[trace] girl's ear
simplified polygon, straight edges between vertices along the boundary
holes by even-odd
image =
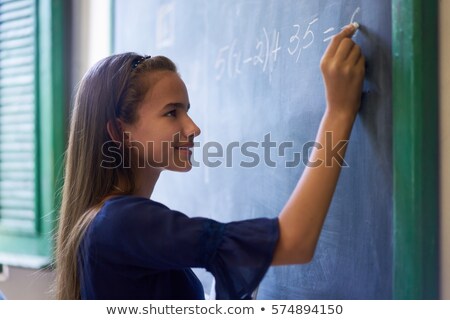
[[[120,143],[123,142],[125,145],[128,141],[128,135],[124,132],[122,122],[120,119],[115,119],[115,123],[113,124],[111,120],[107,122],[107,130],[109,137],[112,141]]]

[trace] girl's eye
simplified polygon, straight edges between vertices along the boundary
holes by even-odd
[[[176,109],[175,109],[171,111],[170,110],[167,114],[166,112],[166,116],[172,117],[176,117]]]

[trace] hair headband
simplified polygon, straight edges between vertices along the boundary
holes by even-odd
[[[131,67],[133,71],[140,63],[141,63],[146,60],[152,57],[150,56],[141,56],[143,57],[134,60]]]

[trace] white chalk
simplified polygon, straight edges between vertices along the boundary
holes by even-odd
[[[359,27],[360,26],[358,22],[354,22],[351,24],[355,27],[356,31]]]

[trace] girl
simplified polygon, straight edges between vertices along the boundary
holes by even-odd
[[[320,166],[306,168],[290,198],[276,219],[263,218],[223,224],[207,218],[192,218],[149,199],[162,170],[187,171],[191,169],[190,156],[194,138],[200,134],[200,130],[188,115],[189,99],[185,85],[177,73],[175,65],[165,57],[141,57],[132,53],[119,54],[104,59],[90,69],[81,82],[76,96],[71,122],[66,160],[65,179],[57,242],[56,263],[57,277],[56,284],[58,299],[204,299],[204,294],[200,282],[191,271],[190,267],[204,267],[214,275],[216,282],[216,297],[220,299],[247,299],[262,279],[269,266],[306,263],[312,259],[320,233],[340,173],[340,164],[327,160],[325,133],[332,132],[334,142],[348,138],[359,107],[365,61],[360,49],[351,39],[356,27],[350,24],[334,37],[322,58],[321,67],[325,85],[327,106],[316,139],[324,148],[314,150],[309,160]],[[345,151],[341,150],[342,159]]]

